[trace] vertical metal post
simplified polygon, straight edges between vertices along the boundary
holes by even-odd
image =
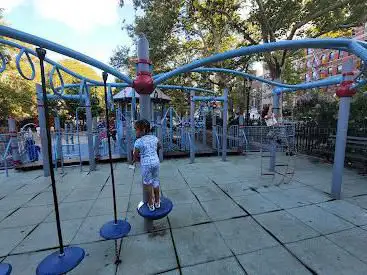
[[[276,158],[276,142],[273,137],[272,139],[271,137],[270,144],[270,149],[269,170],[271,172],[275,172]],[[273,93],[273,113],[276,119],[278,119],[279,111],[279,94],[275,93]]]
[[[65,133],[65,143],[67,144],[66,149],[67,150],[67,154],[70,154],[70,149],[68,145],[69,145],[69,126],[67,122],[64,123]]]
[[[70,141],[72,145],[72,151],[74,154],[75,149],[74,144],[74,131],[73,122],[70,122],[69,131],[70,129]]]
[[[131,155],[132,150],[131,146],[132,134],[132,125],[129,117],[128,119],[127,117],[126,122],[126,141],[126,147],[127,159],[129,163],[132,162],[132,153]]]
[[[216,114],[214,110],[213,109],[212,120],[212,147],[213,149],[217,149],[218,148],[216,147],[220,145],[217,145],[217,133],[215,132],[217,132],[216,123]]]
[[[206,137],[206,112],[203,117],[203,125],[204,123],[203,127],[205,128],[203,128],[202,139],[203,144],[205,147],[207,142]]]
[[[87,129],[88,147],[89,167],[90,171],[92,171],[96,170],[95,153],[94,149],[93,136],[93,124],[92,111],[90,97],[90,93],[89,88],[86,84],[86,91],[85,101],[86,115]],[[97,149],[99,150],[99,143]]]
[[[169,130],[170,142],[169,146],[170,150],[172,150],[173,144],[173,108],[171,107],[170,106],[169,113],[170,118],[169,116],[170,129]]]
[[[59,160],[60,162],[61,166],[63,162],[62,147],[62,138],[61,131],[60,118],[57,114],[54,118],[55,125],[56,143],[56,147],[57,157],[55,160],[56,163],[55,164],[56,168],[58,165]]]
[[[345,152],[347,139],[348,125],[350,110],[350,106],[352,94],[338,94],[337,90],[337,94],[340,98],[338,115],[337,130],[336,138],[334,159],[332,179],[331,194],[334,199],[341,199],[341,193],[342,179],[344,170],[345,156]],[[343,81],[341,85],[345,83],[353,81],[353,59],[349,59],[343,63]],[[341,90],[341,87],[337,88]]]
[[[227,149],[227,129],[228,111],[228,89],[226,88],[225,87],[224,92],[223,113],[223,122],[222,145],[222,161],[226,161]]]
[[[99,158],[100,156],[99,148],[100,146],[100,142],[99,138],[97,118],[95,117],[93,117],[92,120],[92,137],[94,149],[94,154],[96,158]]]
[[[159,116],[161,115],[157,116],[157,125],[158,127],[157,132],[158,138],[162,146],[161,150],[159,150],[159,158],[162,163],[163,159],[163,144],[162,129],[161,116]]]
[[[131,121],[134,122],[136,118],[135,109],[136,111],[136,96],[135,89],[132,88],[132,92],[131,107]],[[141,101],[140,104],[141,106]]]
[[[44,108],[45,122],[46,142],[46,146],[44,150],[47,148],[49,163],[48,161],[49,166],[49,170],[51,178],[53,196],[57,230],[59,243],[59,252],[60,256],[64,256],[64,248],[61,228],[59,212],[56,185],[55,178],[52,161],[51,137],[49,125],[49,113],[47,100],[45,75],[44,68],[44,60],[46,53],[45,49],[37,48],[36,50],[38,57],[40,61],[40,65],[42,85],[41,85]],[[41,131],[42,134],[42,128]]]
[[[119,103],[118,106],[116,119],[117,127],[117,132],[116,134],[117,138],[117,142],[119,150],[119,152],[120,158],[123,154],[122,146],[123,144],[123,123],[122,119],[123,115],[123,109],[121,105],[121,103]]]
[[[190,139],[190,163],[194,163],[195,159],[195,122],[194,118],[195,106],[195,102],[193,99],[195,95],[195,91],[190,91],[190,133],[189,131]]]
[[[139,94],[140,98],[139,97],[140,111],[140,119],[145,119],[149,121],[151,117],[151,109],[150,111],[151,103],[150,105],[151,99],[149,94],[142,95],[144,94]],[[144,36],[140,36],[139,38],[137,47],[138,57],[139,60],[149,60],[149,44],[147,38]],[[137,68],[137,75],[141,72],[150,72],[149,64],[145,63],[139,62]],[[144,219],[144,225],[145,229],[149,232],[153,230],[153,224],[152,220]],[[148,191],[142,183],[143,197],[143,203],[147,203],[149,195]]]
[[[11,152],[14,164],[16,165],[20,164],[21,161],[19,152],[17,135],[16,122],[14,118],[8,118],[8,125],[10,137],[10,140]]]
[[[37,106],[40,131],[41,144],[42,150],[41,149],[42,155],[43,166],[44,176],[46,177],[50,176],[50,171],[48,148],[47,142],[46,125],[46,119],[44,103],[43,98],[43,92],[42,87],[40,84],[36,84]]]
[[[105,107],[105,111],[107,132],[108,150],[109,158],[110,170],[113,195],[113,201],[114,219],[114,223],[117,224],[117,210],[116,201],[115,182],[113,166],[112,158],[111,143],[110,123],[109,116],[108,106],[107,89],[106,83],[108,76],[109,75],[105,72],[102,73],[104,84],[104,91]]]

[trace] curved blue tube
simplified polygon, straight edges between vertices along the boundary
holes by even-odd
[[[35,68],[33,63],[27,51],[23,48],[21,50],[16,57],[16,67],[18,71],[23,78],[27,80],[33,80],[35,77]],[[26,57],[31,67],[31,75],[32,76],[28,77],[24,75],[20,65],[21,58],[24,53],[26,54]]]
[[[4,72],[6,68],[6,60],[3,54],[0,52],[1,65],[0,69],[0,73]]]
[[[101,84],[103,87],[103,82],[101,82],[84,77],[72,71],[61,65],[50,59],[46,58],[45,57],[45,61],[50,64],[57,67],[68,74],[77,78],[81,80],[84,79],[88,82],[96,84]],[[36,57],[37,57],[37,53],[33,50],[28,48],[26,48],[14,42],[7,40],[1,39],[0,37],[0,44],[8,45],[19,49],[25,49],[25,51],[31,54]]]
[[[49,74],[49,81],[51,89],[53,90],[55,94],[58,93],[58,90],[55,90],[53,82],[53,76],[56,69],[56,71],[58,76],[61,84],[60,88],[61,90],[60,94],[62,95],[64,92],[64,82],[61,74],[58,67],[55,64]],[[84,79],[83,81],[85,81]]]
[[[133,80],[127,76],[97,60],[78,52],[50,41],[27,33],[5,26],[0,26],[0,36],[4,36],[35,45],[64,55],[73,58],[90,65],[102,70],[122,80],[131,85],[133,84]]]
[[[216,54],[209,57],[194,61],[194,62],[184,65],[164,74],[160,75],[154,80],[154,84],[157,85],[170,78],[179,74],[191,71],[195,69],[203,66],[210,63],[221,61],[227,59],[233,58],[239,56],[243,56],[247,55],[278,50],[291,49],[309,48],[334,49],[342,49],[347,51],[352,52],[361,58],[365,61],[367,61],[367,59],[364,55],[360,55],[360,52],[355,51],[350,45],[353,41],[349,39],[303,39],[305,40],[277,41],[279,42],[268,43],[246,47],[229,51],[222,53]]]
[[[216,93],[213,91],[201,88],[193,87],[182,86],[174,85],[158,85],[155,87],[162,89],[167,89],[180,90],[184,90],[185,92],[189,92],[191,90],[195,91],[204,92],[214,94]]]
[[[290,88],[283,88],[279,87],[272,90],[274,94],[279,94],[282,92],[293,92],[299,90],[303,90],[328,86],[339,84],[343,81],[343,76],[341,75],[336,75],[338,76],[334,76],[320,80],[298,84]]]

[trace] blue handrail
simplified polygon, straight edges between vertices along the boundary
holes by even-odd
[[[5,26],[0,26],[0,35],[15,39],[24,42],[28,43],[47,49],[80,61],[95,67],[112,75],[122,80],[131,85],[133,84],[132,79],[109,66],[95,59],[66,47],[50,41],[18,30]]]

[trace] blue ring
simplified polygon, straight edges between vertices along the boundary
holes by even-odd
[[[6,68],[6,60],[3,54],[0,52],[0,58],[2,63],[0,69],[0,73],[4,72]]]
[[[19,73],[24,79],[29,80],[33,80],[35,77],[35,68],[33,63],[28,53],[25,49],[26,48],[22,48],[16,57],[16,67]],[[32,72],[30,77],[29,78],[23,74],[22,70],[20,66],[21,57],[25,52],[28,61],[31,67]]]
[[[54,65],[51,71],[50,70],[49,79],[50,86],[54,93],[58,95],[63,95],[64,93],[64,82],[61,74],[57,65]],[[55,72],[55,69],[59,77],[60,83],[61,84],[60,87],[57,88],[62,90],[60,91],[62,92],[58,92],[54,87],[53,80],[53,76]]]

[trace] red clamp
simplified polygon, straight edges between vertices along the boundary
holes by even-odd
[[[146,72],[142,71],[143,72],[139,72],[136,78],[133,82],[133,86],[132,87],[140,94],[147,95],[151,94],[154,90],[154,86],[152,76],[150,72]]]
[[[336,94],[339,97],[351,97],[356,93],[355,89],[351,88],[353,83],[353,81],[351,80],[345,80],[347,81],[343,81],[337,89]],[[349,73],[346,74],[350,75]]]
[[[139,64],[139,63],[143,64],[147,64],[151,65],[152,63],[150,60],[146,59],[138,59],[136,63]]]

